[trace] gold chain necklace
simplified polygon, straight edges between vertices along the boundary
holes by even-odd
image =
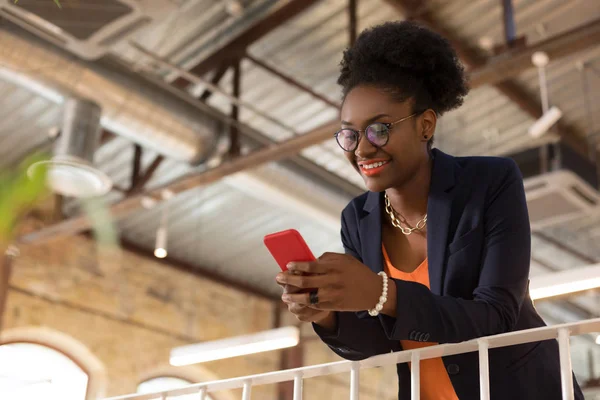
[[[401,230],[403,234],[408,235],[412,234],[414,231],[423,229],[426,225],[427,221],[427,214],[419,221],[417,222],[416,226],[411,228],[407,228],[403,227],[400,220],[396,217],[396,213],[391,204],[386,192],[384,196],[385,200],[385,211],[389,216],[391,220],[393,226]]]

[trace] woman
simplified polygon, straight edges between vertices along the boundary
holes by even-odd
[[[528,293],[528,280],[530,257],[530,227],[522,180],[518,166],[510,159],[487,157],[453,157],[431,147],[438,117],[460,106],[468,90],[464,72],[455,53],[446,40],[432,32],[410,22],[394,22],[379,26],[362,33],[354,46],[344,53],[338,83],[342,85],[344,98],[341,114],[341,130],[334,135],[349,161],[362,177],[369,191],[351,201],[342,214],[342,240],[346,254],[327,253],[313,263],[290,263],[288,272],[277,275],[277,281],[287,289],[281,298],[300,320],[312,322],[318,335],[337,354],[347,359],[357,360],[392,351],[464,341],[478,337],[543,326],[544,322],[536,312]],[[561,390],[557,341],[552,340],[490,350],[491,398],[496,399],[561,399]],[[479,399],[478,357],[477,352],[421,361],[421,398],[426,400]],[[406,363],[397,366],[399,381],[399,399],[410,399],[410,368]],[[581,392],[575,381],[576,399],[583,399]]]

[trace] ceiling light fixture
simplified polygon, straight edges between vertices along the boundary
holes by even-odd
[[[175,348],[171,351],[170,360],[171,365],[176,366],[180,366],[235,357],[297,346],[299,342],[299,328],[290,326],[261,332],[254,334],[240,336],[196,344],[187,345]]]
[[[162,211],[161,221],[156,233],[156,237],[154,255],[158,258],[164,258],[168,255],[167,248],[168,234],[167,230],[168,222],[168,203],[165,202],[164,207]],[[167,201],[174,196],[173,192],[165,189],[161,194],[163,200]]]
[[[64,105],[62,126],[60,130],[53,130],[49,133],[57,137],[52,158],[35,163],[29,168],[28,173],[33,174],[37,168],[43,165],[47,167],[47,184],[53,191],[62,195],[77,198],[89,198],[102,196],[109,192],[112,187],[112,181],[108,175],[94,166],[93,161],[100,137],[101,132],[100,128],[101,108],[95,103],[84,99],[69,98]]]
[[[531,299],[536,300],[574,293],[600,288],[600,263],[587,266],[532,277],[529,288]]]

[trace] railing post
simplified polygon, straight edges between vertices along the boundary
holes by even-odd
[[[360,366],[358,362],[353,362],[351,368],[350,392],[350,400],[359,400],[359,392],[360,370]]]
[[[478,340],[479,354],[479,364],[480,386],[480,400],[490,400],[489,373],[489,344],[487,339],[483,338]]]
[[[561,378],[562,396],[563,400],[574,400],[574,393],[572,368],[570,349],[570,334],[569,329],[565,328],[558,329],[559,358],[560,362]]]
[[[242,400],[251,400],[251,390],[252,384],[251,386],[251,381],[245,381],[243,385],[243,389]]]
[[[297,373],[295,377],[294,378],[293,399],[294,400],[302,400],[303,381],[301,373]]]
[[[206,399],[207,389],[206,387],[201,387],[199,391],[199,400],[204,400]]]
[[[420,353],[414,349],[411,355],[411,400],[420,400]]]

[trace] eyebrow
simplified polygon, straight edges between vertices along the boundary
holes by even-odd
[[[386,114],[380,114],[368,119],[366,122],[367,125],[383,117],[390,117],[390,115]],[[341,123],[341,125],[347,125],[351,126],[354,125],[350,122],[342,120]]]

